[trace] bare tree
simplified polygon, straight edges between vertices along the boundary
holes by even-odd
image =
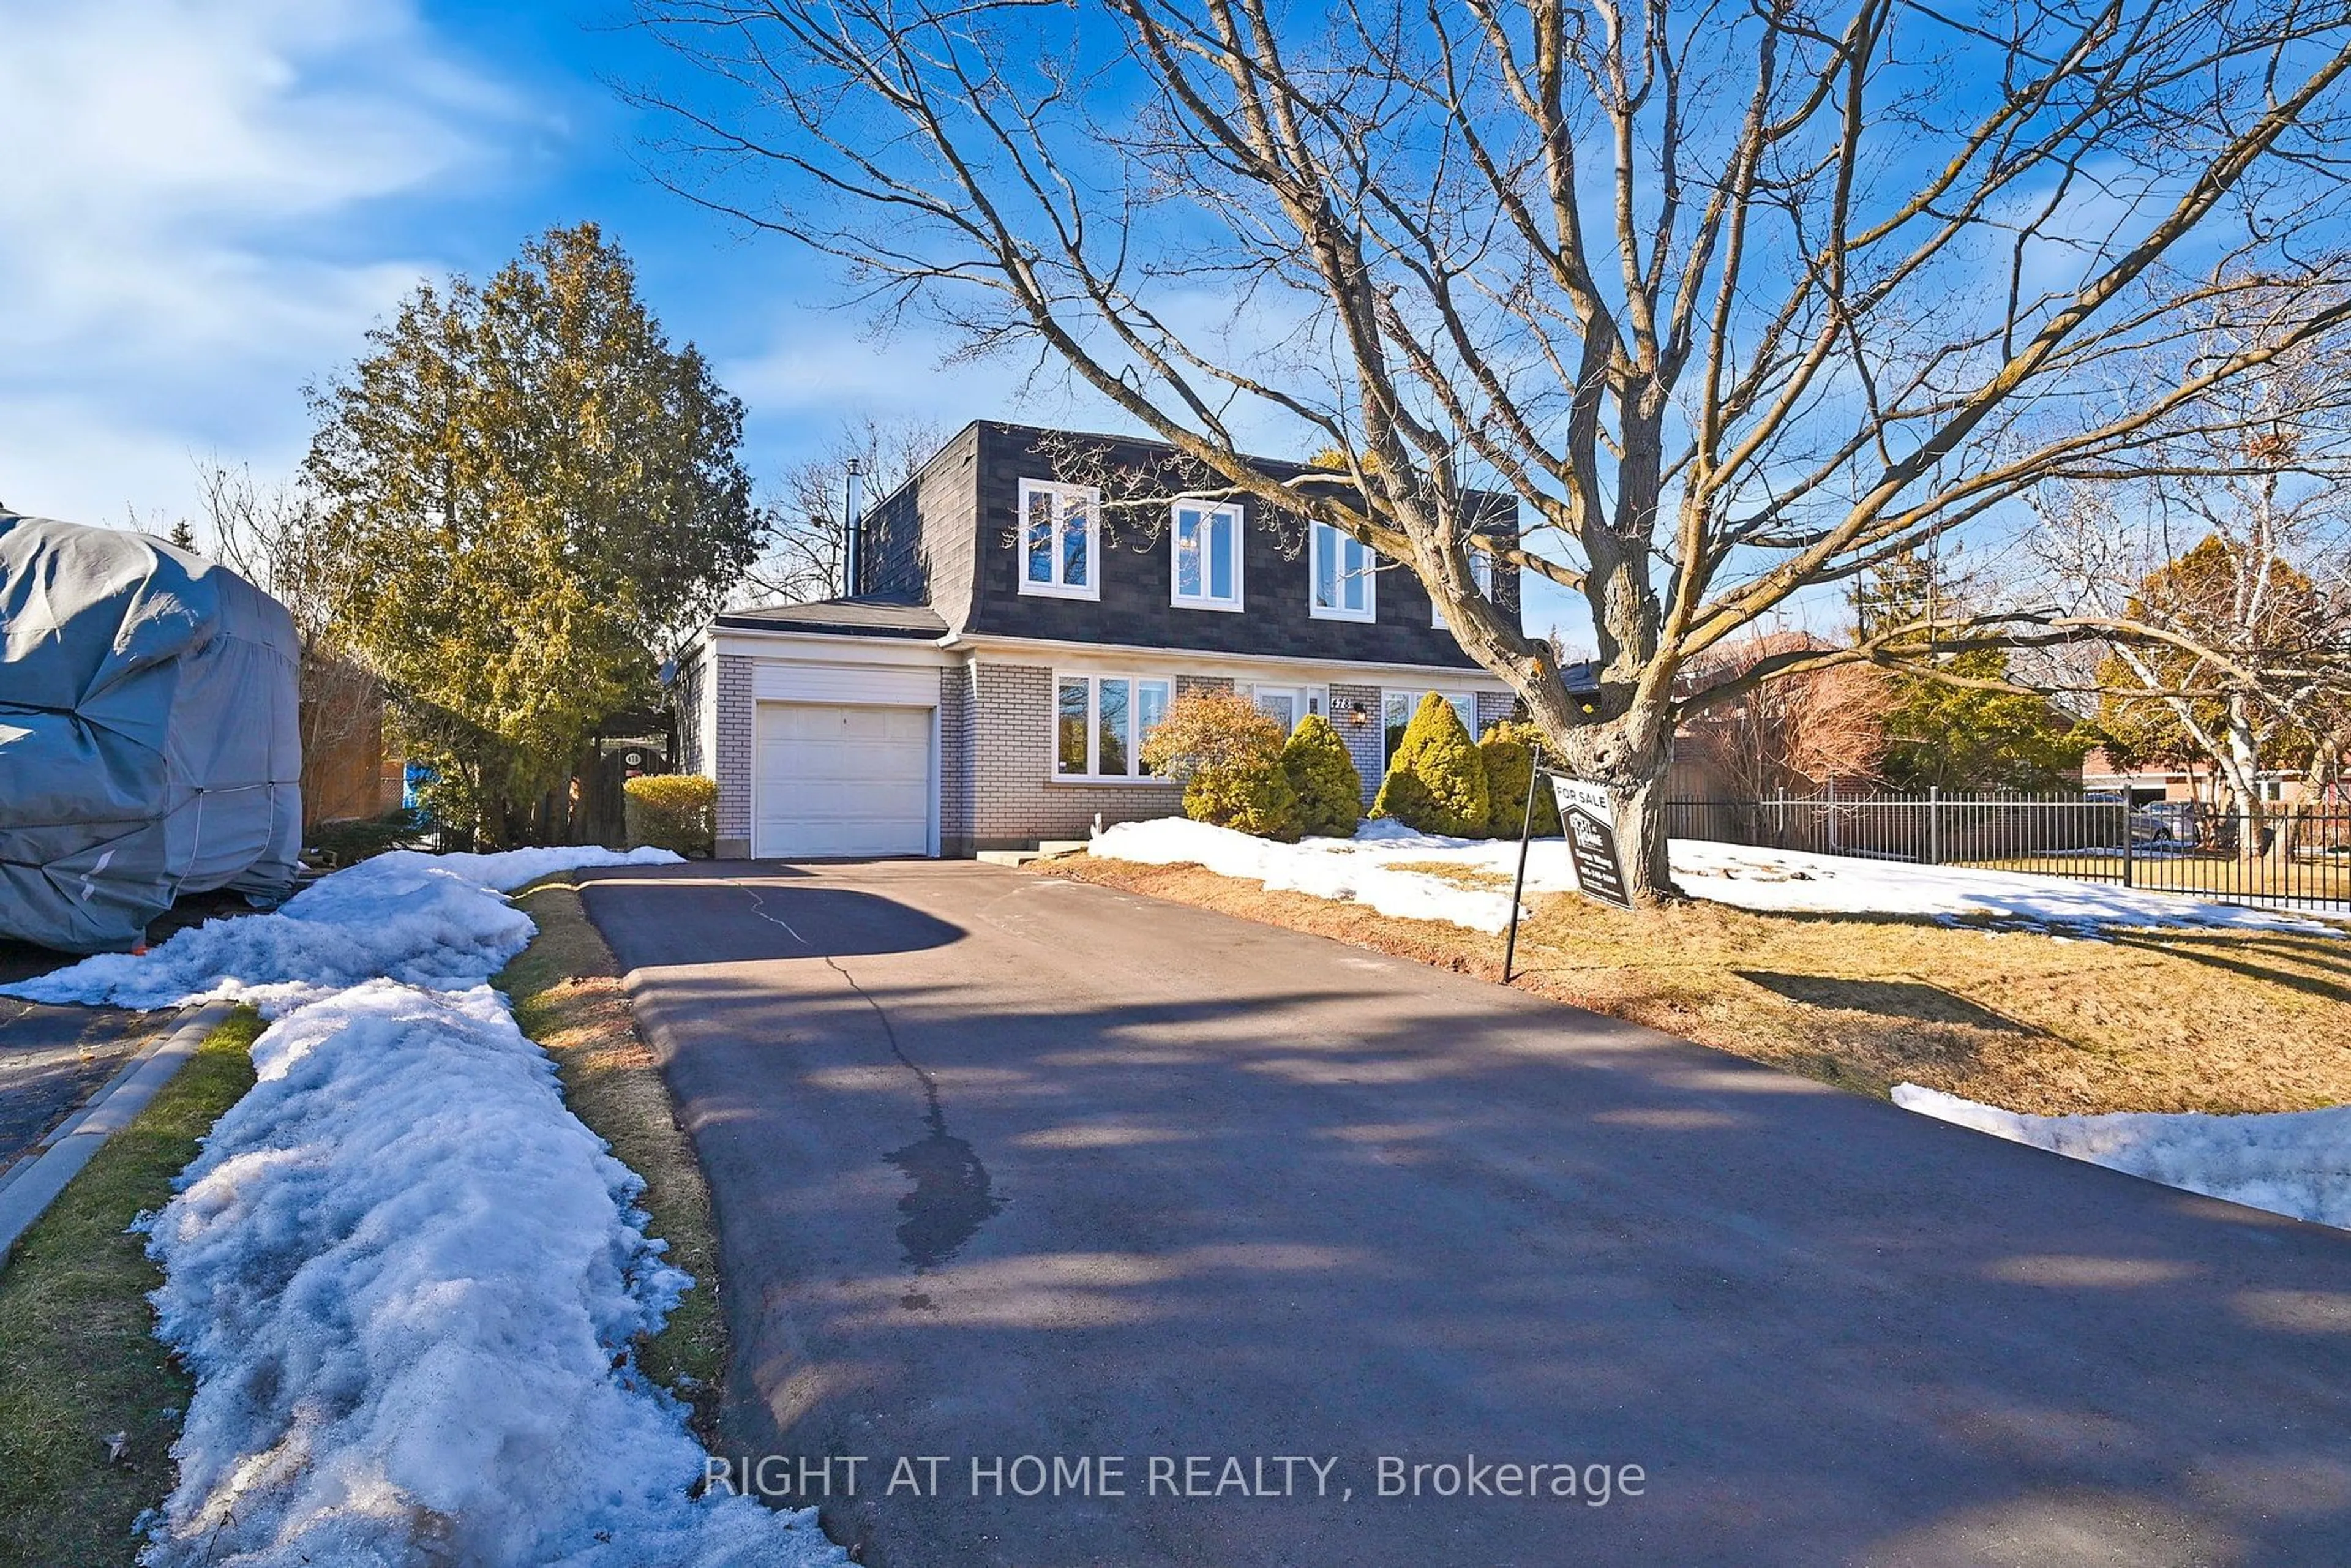
[[[306,823],[376,814],[378,777],[384,752],[384,705],[381,683],[337,638],[331,595],[339,576],[350,570],[313,496],[298,484],[257,481],[251,470],[213,462],[198,465],[205,525],[218,558],[285,605],[293,620],[299,646],[298,728],[302,749],[301,789]]]
[[[1803,792],[1832,780],[1876,780],[1889,746],[1888,717],[1895,702],[1885,673],[1865,664],[1846,664],[1813,668],[1778,680],[1742,685],[1736,695],[1717,703],[1691,702],[1677,745],[1695,754],[1709,776],[1740,800],[1757,800],[1784,789]],[[1831,652],[1836,644],[1803,632],[1764,632],[1757,629],[1726,645],[1695,666],[1692,679],[1701,698],[1707,687],[1735,681],[1763,660],[1789,653]]]
[[[1688,668],[1810,591],[1948,531],[2001,525],[2036,486],[2123,459],[2165,423],[2270,359],[2345,325],[2341,78],[2351,63],[2351,21],[2337,0],[2037,0],[1957,12],[1896,0],[1837,5],[1364,0],[1279,11],[1260,0],[1105,0],[1071,8],[999,0],[637,0],[652,32],[703,68],[692,90],[645,92],[675,116],[679,189],[833,256],[877,309],[927,311],[973,352],[1039,354],[1233,491],[1354,535],[1421,578],[1465,650],[1519,692],[1556,757],[1614,790],[1636,892],[1670,889],[1659,796],[1681,714],[1779,676],[1838,663],[1926,661],[1960,647],[2065,641],[2102,628],[2043,601],[1877,630],[1853,647],[1783,651],[1693,696]],[[1570,694],[1553,651],[1478,590],[1470,554],[1481,551],[1583,596],[1602,664],[1599,699]],[[1338,472],[1270,474],[1246,455],[1269,429],[1346,457]],[[1485,485],[1516,495],[1521,528],[1498,528],[1468,498]],[[2241,349],[2208,352],[2214,322],[2239,328]]]
[[[847,580],[849,522],[887,498],[914,475],[942,442],[941,431],[928,421],[904,419],[878,421],[869,418],[843,424],[815,456],[791,465],[782,474],[778,495],[762,507],[766,531],[763,552],[732,595],[737,602],[810,602],[853,591]]]
[[[2031,550],[2037,569],[2081,613],[2143,630],[2147,636],[2109,639],[2100,674],[2101,723],[2130,749],[2211,764],[2243,822],[2240,850],[2255,856],[2285,841],[2269,830],[2262,777],[2291,768],[2321,786],[2340,765],[2343,727],[2351,715],[2351,390],[2335,363],[2299,357],[2277,362],[2214,398],[2231,416],[2168,429],[2135,456],[2128,471],[2058,486],[2037,502],[2044,522]]]

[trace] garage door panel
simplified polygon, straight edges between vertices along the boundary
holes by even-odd
[[[755,854],[777,858],[926,853],[933,801],[931,709],[845,705],[762,703],[758,708]]]

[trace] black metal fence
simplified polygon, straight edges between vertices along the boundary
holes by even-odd
[[[2056,875],[2251,904],[2351,910],[2351,806],[2297,811],[2283,805],[2260,819],[2196,802],[2159,802],[2135,807],[2112,798],[2001,795],[1889,795],[1827,792],[1753,800],[1680,800],[1667,803],[1670,836],[1834,855]]]

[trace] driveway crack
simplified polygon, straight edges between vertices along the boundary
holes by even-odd
[[[886,1009],[833,955],[820,952],[788,922],[769,912],[757,888],[734,881],[753,901],[755,914],[777,925],[825,963],[874,1012],[893,1056],[919,1083],[924,1096],[926,1135],[882,1157],[914,1184],[897,1207],[904,1218],[896,1230],[905,1261],[920,1274],[946,1262],[1008,1200],[993,1193],[990,1176],[969,1143],[950,1134],[936,1078],[907,1052]]]

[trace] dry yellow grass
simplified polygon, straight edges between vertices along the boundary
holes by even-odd
[[[643,1370],[692,1405],[695,1431],[707,1440],[713,1432],[727,1351],[724,1319],[718,1306],[717,1244],[708,1190],[654,1061],[639,1033],[611,953],[584,913],[576,886],[558,882],[539,884],[517,898],[538,926],[538,934],[494,982],[510,995],[520,1028],[553,1057],[573,1113],[611,1145],[615,1155],[647,1181],[641,1202],[652,1218],[651,1232],[669,1243],[668,1259],[696,1281],[659,1334],[638,1347]]]
[[[1905,1080],[2025,1113],[2068,1113],[2126,1110],[2243,1112],[2305,1109],[2351,1101],[2351,936],[2122,930],[2102,943],[1901,919],[1753,914],[1698,900],[1628,915],[1559,894],[1531,899],[1520,937],[1518,986],[1539,994],[1879,1096]],[[1503,939],[1437,923],[1389,919],[1358,905],[1277,892],[1188,866],[1155,867],[1077,857],[1039,865],[1040,873],[1098,883],[1317,934],[1490,979],[1499,977]],[[1482,887],[1507,881],[1447,866],[1451,880]]]

